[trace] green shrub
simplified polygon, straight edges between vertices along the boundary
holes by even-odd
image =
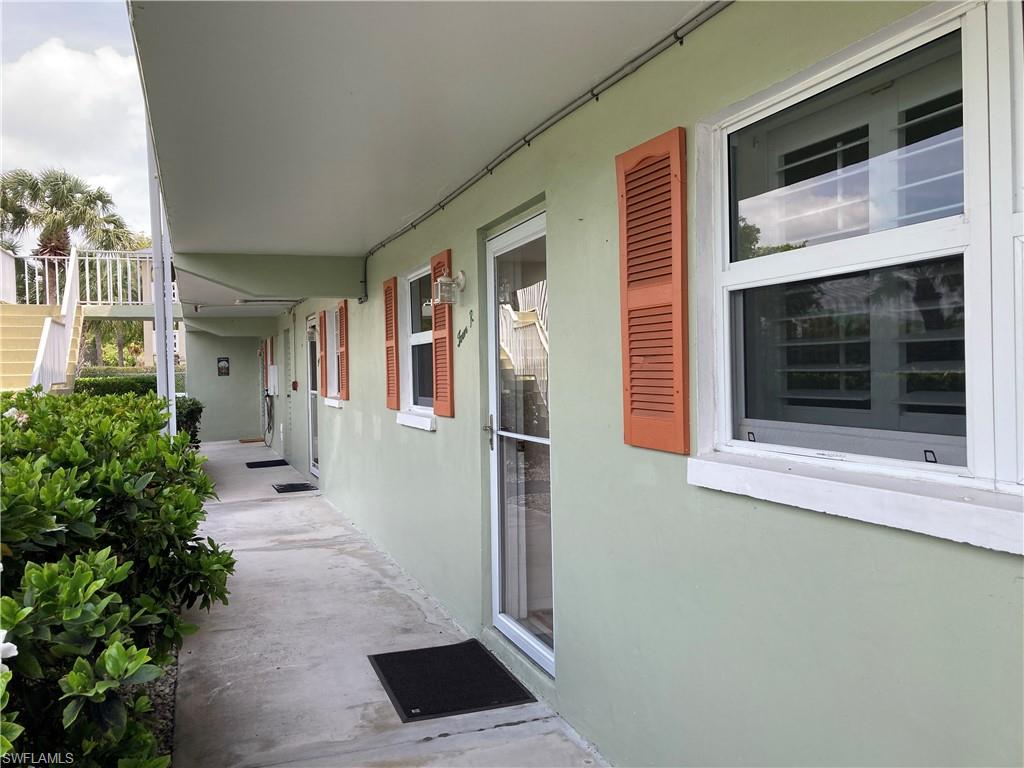
[[[78,765],[160,768],[168,762],[157,754],[148,701],[136,687],[159,675],[173,648],[196,627],[181,622],[180,608],[227,601],[227,583],[235,558],[210,539],[197,536],[205,502],[214,492],[186,432],[171,438],[159,432],[168,417],[162,401],[152,394],[107,396],[44,396],[30,391],[0,394],[0,437],[3,443],[0,544],[3,559],[5,595],[0,599],[0,622],[5,642],[15,643],[18,654],[7,660],[14,676],[3,676],[3,697],[10,696],[16,715],[3,710],[1,752],[17,739],[20,751],[71,751]]]
[[[114,376],[129,376],[143,374],[156,374],[156,367],[153,365],[117,367],[118,366],[105,366],[85,365],[82,369],[82,375],[90,378]],[[176,365],[175,370],[176,374],[184,374],[186,370],[185,365]]]
[[[117,367],[113,366],[94,366],[86,365],[79,374],[85,378],[100,378],[112,376],[133,376],[145,374],[156,375],[156,367],[151,365],[145,366]],[[178,392],[186,392],[186,367],[182,365],[175,365],[175,387]]]
[[[82,377],[75,380],[74,385],[74,391],[81,394],[92,395],[104,395],[133,393],[138,394],[155,393],[157,389],[156,374],[133,374],[126,375],[95,377]]]
[[[155,393],[157,390],[155,374],[140,374],[97,377],[83,377],[76,380],[74,387],[76,394],[97,395],[126,394],[130,393],[139,394]],[[199,434],[200,422],[204,406],[198,399],[179,395],[176,399],[176,423],[178,432],[189,433],[191,445],[199,445]]]
[[[176,400],[176,423],[178,432],[188,433],[191,444],[195,446],[199,444],[199,433],[201,418],[204,406],[199,400],[191,397],[184,397],[178,396]]]

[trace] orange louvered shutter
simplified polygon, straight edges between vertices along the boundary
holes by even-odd
[[[442,304],[434,304],[433,309],[432,326],[433,382],[433,409],[435,416],[454,417],[454,397],[453,386],[454,382],[452,336],[452,305]],[[439,277],[451,274],[451,250],[448,249],[434,256],[431,260],[431,282],[435,284]]]
[[[349,400],[349,371],[348,348],[348,300],[342,300],[338,306],[338,348],[337,352],[338,358],[338,376],[339,398],[343,400]]]
[[[275,361],[274,360],[274,336],[269,337],[269,364],[273,365]]]
[[[624,440],[629,445],[685,454],[689,452],[689,395],[688,391],[685,132],[682,128],[676,128],[616,157],[619,209],[620,275],[623,372]]]
[[[319,336],[319,391],[321,396],[328,396],[327,340],[327,324],[326,311],[320,311],[319,316],[318,328]]]
[[[385,339],[386,395],[386,404],[388,408],[398,410],[400,406],[398,342],[397,277],[391,277],[383,283]]]
[[[261,342],[259,354],[261,358],[263,373],[263,379],[265,388],[268,381],[268,370],[267,347],[267,342],[264,338]]]

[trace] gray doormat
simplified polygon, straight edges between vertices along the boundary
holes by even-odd
[[[482,644],[474,639],[454,644],[406,651],[369,655],[369,660],[402,721],[411,722],[530,703],[536,700],[524,686],[504,668]]]
[[[314,491],[318,488],[306,482],[302,482],[300,483],[289,483],[273,484],[272,487],[279,493],[291,493],[307,491]]]

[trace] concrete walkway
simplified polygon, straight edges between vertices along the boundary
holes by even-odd
[[[278,457],[261,444],[204,443],[208,472],[216,483],[221,502],[210,504],[204,531],[235,552],[238,563],[230,587],[230,605],[191,615],[201,631],[188,638],[181,652],[177,693],[174,765],[178,768],[249,768],[275,766],[585,766],[605,764],[547,705],[538,703],[407,724],[401,722],[366,658],[368,654],[455,642],[466,638],[419,587],[315,492],[278,496],[270,483],[303,480],[291,467],[246,470],[244,462]]]

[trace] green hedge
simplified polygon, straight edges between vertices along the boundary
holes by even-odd
[[[74,381],[74,392],[88,395],[133,394],[144,394],[157,391],[156,374],[133,374],[125,375],[94,377],[80,377]]]
[[[111,366],[99,366],[87,365],[82,368],[82,375],[91,378],[114,376],[129,376],[143,374],[156,374],[156,367],[152,365],[142,366],[127,366],[123,367]],[[184,365],[179,365],[174,367],[177,374],[183,374],[187,371]]]
[[[128,377],[148,374],[155,377],[156,371],[155,366],[112,367],[108,366],[85,366],[82,370],[80,375],[85,378],[102,378],[114,376],[121,377]],[[186,391],[186,369],[184,365],[175,366],[175,386],[178,391]]]
[[[207,609],[217,602],[227,602],[227,580],[235,565],[232,554],[196,532],[205,515],[202,503],[213,496],[213,485],[202,469],[203,458],[190,445],[187,433],[171,438],[159,432],[167,417],[163,403],[154,395],[84,396],[42,395],[39,390],[0,394],[0,437],[3,445],[0,527],[4,593],[0,601],[0,627],[10,670],[0,673],[0,750],[43,753],[70,752],[81,768],[166,768],[169,758],[157,754],[149,702],[138,686],[158,677],[184,636],[197,628],[180,620],[180,609],[196,605]],[[17,655],[9,656],[7,642],[16,645]]]
[[[83,377],[76,379],[74,386],[75,394],[91,395],[138,394],[156,393],[156,374],[137,374],[100,377]],[[201,418],[204,407],[202,403],[194,398],[179,395],[176,399],[176,423],[178,432],[189,433],[192,445],[198,445]]]

